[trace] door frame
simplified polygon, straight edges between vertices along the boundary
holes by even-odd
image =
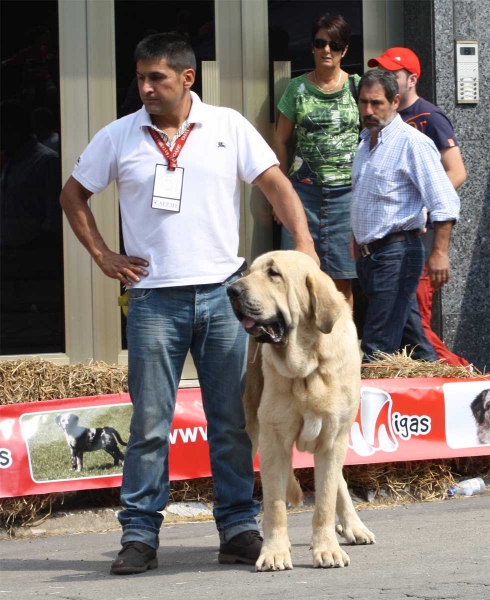
[[[115,28],[113,0],[59,0],[59,30],[62,182],[68,179],[80,154],[98,130],[116,118]],[[205,100],[219,99],[219,104],[236,109],[251,122],[269,143],[273,142],[274,128],[269,115],[269,80],[267,0],[215,0],[216,64],[211,68]],[[60,363],[86,362],[92,360],[123,364],[127,362],[127,351],[121,349],[121,315],[118,306],[119,282],[105,277],[76,238],[64,216],[65,331],[67,352],[39,355],[44,358]],[[403,4],[394,0],[363,0],[364,57],[378,56],[389,45],[403,45]],[[254,219],[252,207],[267,203],[255,187],[243,184],[240,235],[240,253],[249,260],[270,248],[270,229]],[[116,186],[112,184],[108,189],[89,200],[102,236],[111,248],[119,248],[119,212]],[[186,365],[185,378],[195,378],[194,370]],[[20,356],[3,356],[2,359],[14,359]]]

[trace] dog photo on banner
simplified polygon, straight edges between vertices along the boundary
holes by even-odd
[[[488,381],[478,381],[474,382],[459,382],[443,384],[446,420],[446,437],[448,446],[455,449],[476,447],[490,445],[490,389]]]
[[[20,420],[23,438],[27,447],[32,478],[36,482],[53,481],[96,476],[121,475],[124,461],[124,450],[129,438],[129,425],[133,406],[126,404],[90,408],[80,408],[64,411],[24,414]]]

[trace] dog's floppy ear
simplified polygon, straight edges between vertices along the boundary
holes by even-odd
[[[335,323],[340,316],[342,311],[342,307],[340,303],[342,300],[339,296],[334,283],[319,268],[309,273],[306,278],[306,286],[308,290],[310,299],[310,308],[317,327],[321,332],[327,334],[331,332]]]
[[[55,422],[57,426],[60,426],[60,415],[59,415],[55,417]]]

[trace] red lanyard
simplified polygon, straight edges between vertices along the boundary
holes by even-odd
[[[184,133],[177,139],[172,152],[171,153],[169,148],[163,141],[161,137],[153,128],[149,128],[150,134],[165,158],[167,159],[168,163],[167,169],[174,170],[177,168],[177,159],[195,124],[193,122]]]

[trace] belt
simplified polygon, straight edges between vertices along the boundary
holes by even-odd
[[[409,238],[413,239],[419,237],[421,232],[419,228],[414,230],[404,231],[392,233],[380,239],[374,241],[368,244],[359,245],[359,249],[361,256],[366,257],[372,254],[382,248],[388,245],[396,242],[408,240]]]

